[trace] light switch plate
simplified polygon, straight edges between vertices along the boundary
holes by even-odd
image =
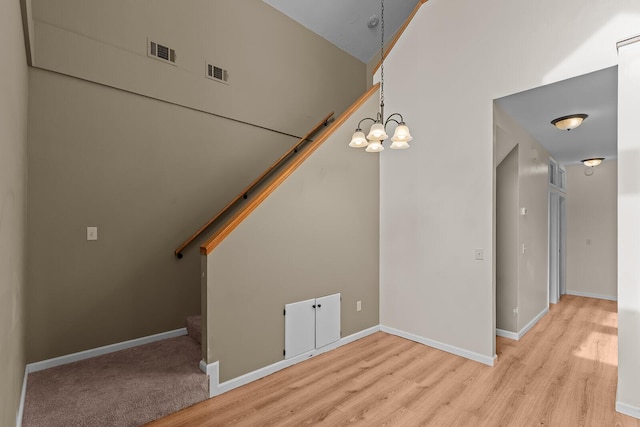
[[[92,241],[98,240],[98,232],[97,227],[87,227],[87,240],[90,241],[94,240]]]
[[[484,250],[481,248],[476,248],[475,251],[475,259],[478,260],[483,260],[484,258]]]

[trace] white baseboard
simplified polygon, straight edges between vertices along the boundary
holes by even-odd
[[[174,330],[135,339],[100,347],[88,350],[28,364],[27,367],[27,373],[35,372],[54,367],[118,351],[150,343],[170,338],[187,335],[186,327]]]
[[[517,333],[496,328],[496,335],[499,336],[514,340],[519,340],[549,312],[549,308],[547,306]]]
[[[23,418],[26,393],[28,374],[28,370],[25,365],[25,370],[22,387],[19,405],[18,412],[16,418],[16,427],[21,427]]]
[[[567,295],[571,295],[584,297],[600,299],[613,301],[617,301],[617,297],[615,297],[604,295],[592,293],[576,291],[567,290],[566,293]]]
[[[635,418],[640,419],[640,408],[630,405],[628,405],[618,401],[616,401],[616,411],[625,415],[627,415]]]
[[[522,338],[523,336],[549,312],[549,310],[548,306],[547,306],[526,325],[518,332],[518,339]]]
[[[200,367],[202,371],[209,375],[209,393],[211,398],[264,377],[313,357],[332,350],[372,334],[381,330],[378,325],[340,339],[324,347],[307,352],[289,359],[283,360],[232,379],[221,383],[219,381],[219,360],[208,365],[203,361],[200,362]]]
[[[518,333],[504,330],[496,328],[496,335],[502,337],[514,340],[519,340],[519,336]]]
[[[497,357],[495,354],[493,357],[487,356],[454,346],[429,339],[396,329],[384,326],[380,326],[380,330],[387,333],[411,340],[449,353],[482,363],[493,367]]]

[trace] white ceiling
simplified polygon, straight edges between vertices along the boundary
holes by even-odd
[[[265,2],[363,62],[367,63],[380,51],[380,24],[373,28],[368,28],[368,22],[373,15],[380,17],[380,0],[262,0]],[[385,42],[392,37],[408,17],[417,4],[419,0],[387,0],[384,5],[385,31]]]
[[[617,157],[617,66],[512,95],[496,100],[498,104],[534,138],[543,145],[560,164],[575,164],[586,158],[599,157],[610,159]],[[580,127],[569,131],[561,131],[549,123],[558,117],[579,113],[584,113],[589,115]]]

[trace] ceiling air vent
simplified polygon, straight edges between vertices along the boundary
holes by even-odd
[[[148,39],[148,56],[171,64],[175,65],[176,61],[176,54],[175,50],[163,44]]]
[[[229,84],[229,72],[223,68],[213,65],[209,63],[206,63],[206,77],[211,79],[225,84]]]

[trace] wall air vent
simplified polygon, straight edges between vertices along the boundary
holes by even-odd
[[[206,77],[213,80],[229,85],[229,72],[225,69],[211,64],[207,62],[206,65]]]
[[[147,39],[148,52],[148,56],[171,64],[176,65],[176,60],[177,56],[175,50],[163,44]]]

